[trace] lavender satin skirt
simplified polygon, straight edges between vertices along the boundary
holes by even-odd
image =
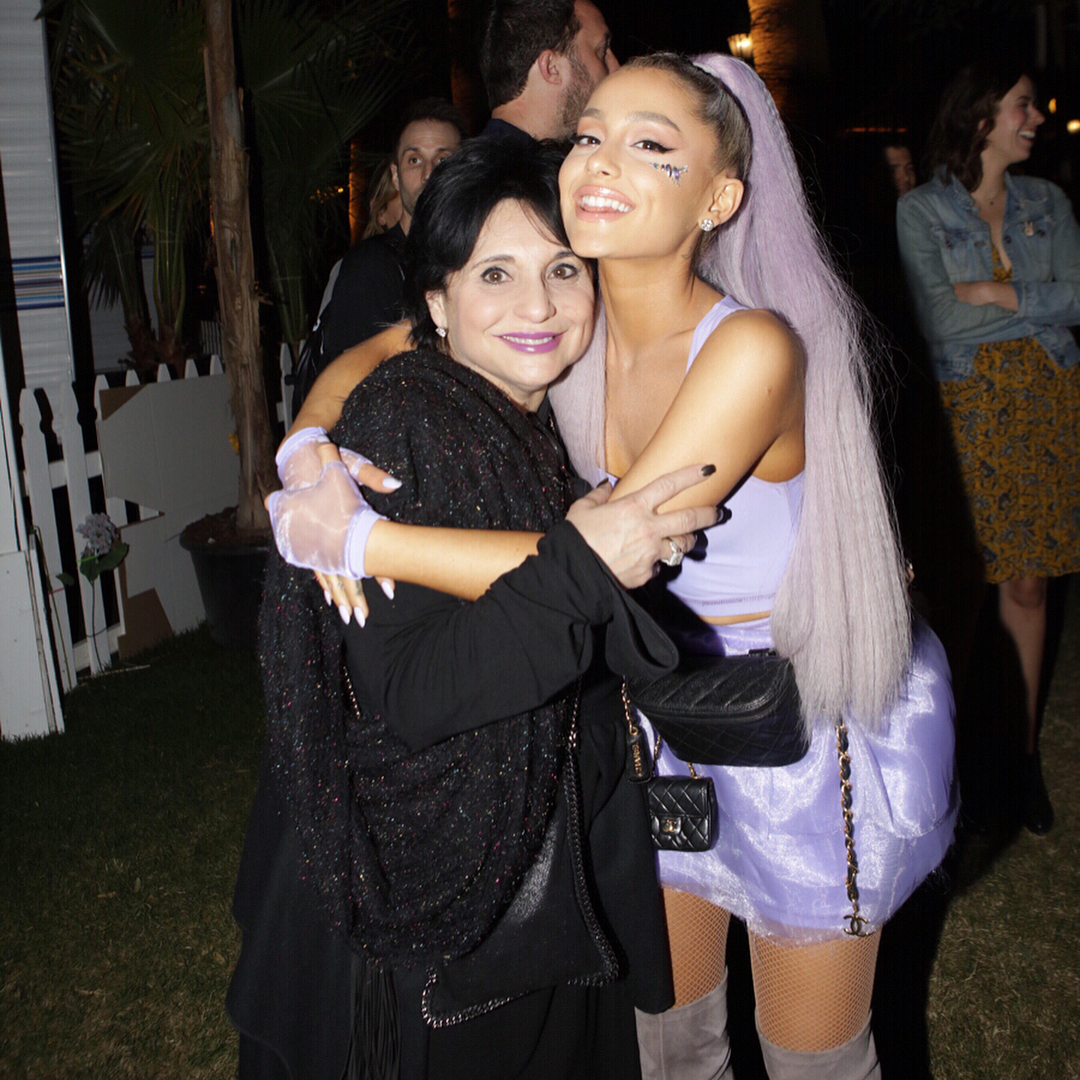
[[[714,779],[719,810],[717,836],[711,850],[702,853],[658,852],[661,884],[698,895],[737,914],[757,934],[805,943],[843,936],[844,916],[852,911],[845,889],[846,864],[835,731],[830,723],[817,726],[803,760],[786,767],[694,767]],[[952,840],[958,802],[954,770],[954,709],[949,668],[940,641],[923,621],[916,619],[910,674],[882,735],[866,735],[853,717],[848,719],[860,909],[871,931],[883,925],[942,859]],[[703,627],[704,641],[679,642],[696,652],[741,653],[773,644],[768,619],[750,624]],[[659,773],[685,775],[688,769],[663,746],[657,763]]]

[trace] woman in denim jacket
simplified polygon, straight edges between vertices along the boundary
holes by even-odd
[[[962,70],[945,93],[929,141],[928,158],[935,177],[898,201],[897,218],[901,257],[951,429],[988,582],[998,584],[1000,620],[1015,643],[1024,681],[1026,717],[1021,816],[1026,827],[1039,834],[1049,830],[1054,815],[1041,775],[1037,746],[1039,689],[1046,624],[1046,578],[1080,570],[1080,456],[1076,441],[1080,410],[1080,352],[1069,328],[1080,323],[1080,230],[1064,192],[1047,181],[1009,174],[1008,168],[1027,159],[1043,116],[1036,106],[1033,81],[1020,71],[973,65]]]

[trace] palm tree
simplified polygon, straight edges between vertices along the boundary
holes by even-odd
[[[71,173],[76,203],[90,237],[89,282],[107,298],[121,298],[137,364],[142,367],[183,359],[181,332],[186,296],[185,243],[205,219],[207,134],[201,61],[202,11],[192,0],[130,3],[125,0],[54,0],[44,5],[41,14],[52,17],[54,102],[63,158]],[[159,321],[156,340],[150,329],[138,258],[143,236],[154,243],[153,299]]]
[[[260,206],[269,283],[275,298],[283,340],[296,350],[314,320],[310,309],[322,265],[318,261],[328,235],[338,228],[344,236],[344,201],[341,196],[348,170],[349,140],[379,111],[407,74],[407,47],[410,37],[405,16],[405,0],[351,0],[328,17],[317,3],[291,0],[249,0],[236,8],[237,60],[251,122],[249,135],[255,168],[253,187]]]
[[[248,162],[244,147],[240,97],[236,76],[231,0],[206,0],[206,42],[205,57],[206,91],[210,141],[210,184],[225,365],[240,451],[240,474],[236,524],[238,535],[245,537],[267,531],[270,522],[262,501],[275,488],[272,464],[272,442],[261,357],[249,203]]]
[[[47,0],[42,10],[52,23],[54,99],[64,158],[70,170],[77,208],[90,238],[85,269],[98,295],[122,301],[134,355],[143,367],[184,358],[182,331],[188,257],[193,246],[202,256],[210,237],[210,189],[213,193],[226,370],[240,447],[241,481],[237,514],[238,530],[250,534],[269,526],[261,500],[274,486],[271,433],[262,374],[254,254],[247,200],[249,181],[241,109],[247,112],[257,171],[252,197],[261,210],[264,275],[276,299],[282,331],[294,347],[312,321],[307,305],[317,261],[347,167],[348,141],[383,103],[405,74],[405,0],[344,0],[332,16],[315,0],[247,0],[234,16],[226,0],[105,0]],[[158,318],[158,339],[151,334],[136,254],[145,235],[154,243],[154,302]],[[210,183],[211,142],[217,172]],[[211,54],[204,72],[203,41]],[[215,118],[213,141],[208,115]]]

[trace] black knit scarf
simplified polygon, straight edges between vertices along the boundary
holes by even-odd
[[[570,712],[569,694],[540,709],[467,732],[415,754],[378,717],[355,712],[343,679],[342,624],[308,571],[296,571],[274,555],[268,569],[261,623],[261,650],[273,773],[292,811],[304,853],[300,872],[316,886],[330,921],[375,962],[412,965],[464,955],[482,940],[508,905],[540,845],[553,801]],[[386,362],[354,390],[331,437],[341,446],[361,450],[404,484],[392,497],[368,492],[375,507],[396,520],[415,524],[546,531],[563,518],[570,500],[572,476],[546,407],[537,414],[522,413],[503,393],[479,375],[438,354],[414,351]]]

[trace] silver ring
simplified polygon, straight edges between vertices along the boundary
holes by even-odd
[[[672,538],[666,538],[670,548],[670,553],[668,557],[660,560],[663,564],[669,567],[676,567],[680,565],[685,554]]]

